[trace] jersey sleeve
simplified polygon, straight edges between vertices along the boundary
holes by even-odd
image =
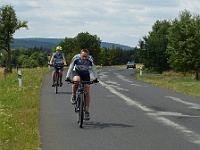
[[[67,74],[67,76],[71,76],[69,75],[73,72],[72,71],[74,68],[76,61],[77,60],[79,59],[77,58],[76,58],[72,59],[72,60],[69,67]]]
[[[65,62],[65,59],[66,61],[65,56],[62,52],[62,57]]]
[[[97,72],[96,69],[96,65],[94,63],[94,59],[91,55],[91,58],[90,56],[88,60],[91,62],[91,68],[95,79],[98,78]]]
[[[75,60],[77,60],[78,57],[79,59],[80,55],[81,54],[77,54],[72,58],[71,63]]]
[[[70,76],[74,67],[75,66],[71,63],[68,70],[67,75],[68,76]]]
[[[93,59],[92,58],[88,58],[89,62],[90,60],[91,66],[94,66],[95,65]]]

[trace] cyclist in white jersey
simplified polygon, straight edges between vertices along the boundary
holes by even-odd
[[[67,80],[70,80],[70,75],[72,72],[73,71],[73,81],[80,81],[80,80],[85,81],[90,81],[90,67],[91,67],[94,77],[94,82],[98,82],[97,77],[96,67],[93,61],[93,58],[90,54],[89,56],[89,51],[86,49],[82,49],[80,53],[81,54],[77,54],[73,57],[68,70],[66,77]],[[90,85],[88,84],[85,85],[86,97],[86,111],[85,116],[88,121],[90,118],[89,113],[90,95]],[[72,85],[72,92],[71,103],[74,104],[75,104],[76,98],[76,92],[78,88],[79,83],[77,82],[77,83]],[[72,70],[74,69],[74,71]]]

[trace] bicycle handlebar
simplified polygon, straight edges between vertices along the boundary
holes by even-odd
[[[49,66],[56,67],[63,67],[68,65],[60,64],[50,64],[48,63]]]
[[[69,83],[68,84],[70,83],[75,84],[78,82],[80,82],[84,84],[94,84],[99,82],[98,80],[97,82],[91,81],[74,81],[70,79],[71,80],[66,79],[65,81]]]

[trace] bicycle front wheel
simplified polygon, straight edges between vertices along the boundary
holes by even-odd
[[[80,105],[80,110],[78,114],[79,114],[79,127],[82,128],[83,126],[84,112],[83,107],[84,109],[84,95],[82,92],[80,95],[80,103],[79,107]]]

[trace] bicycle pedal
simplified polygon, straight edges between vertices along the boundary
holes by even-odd
[[[79,108],[75,108],[75,111],[76,113],[79,112]]]

